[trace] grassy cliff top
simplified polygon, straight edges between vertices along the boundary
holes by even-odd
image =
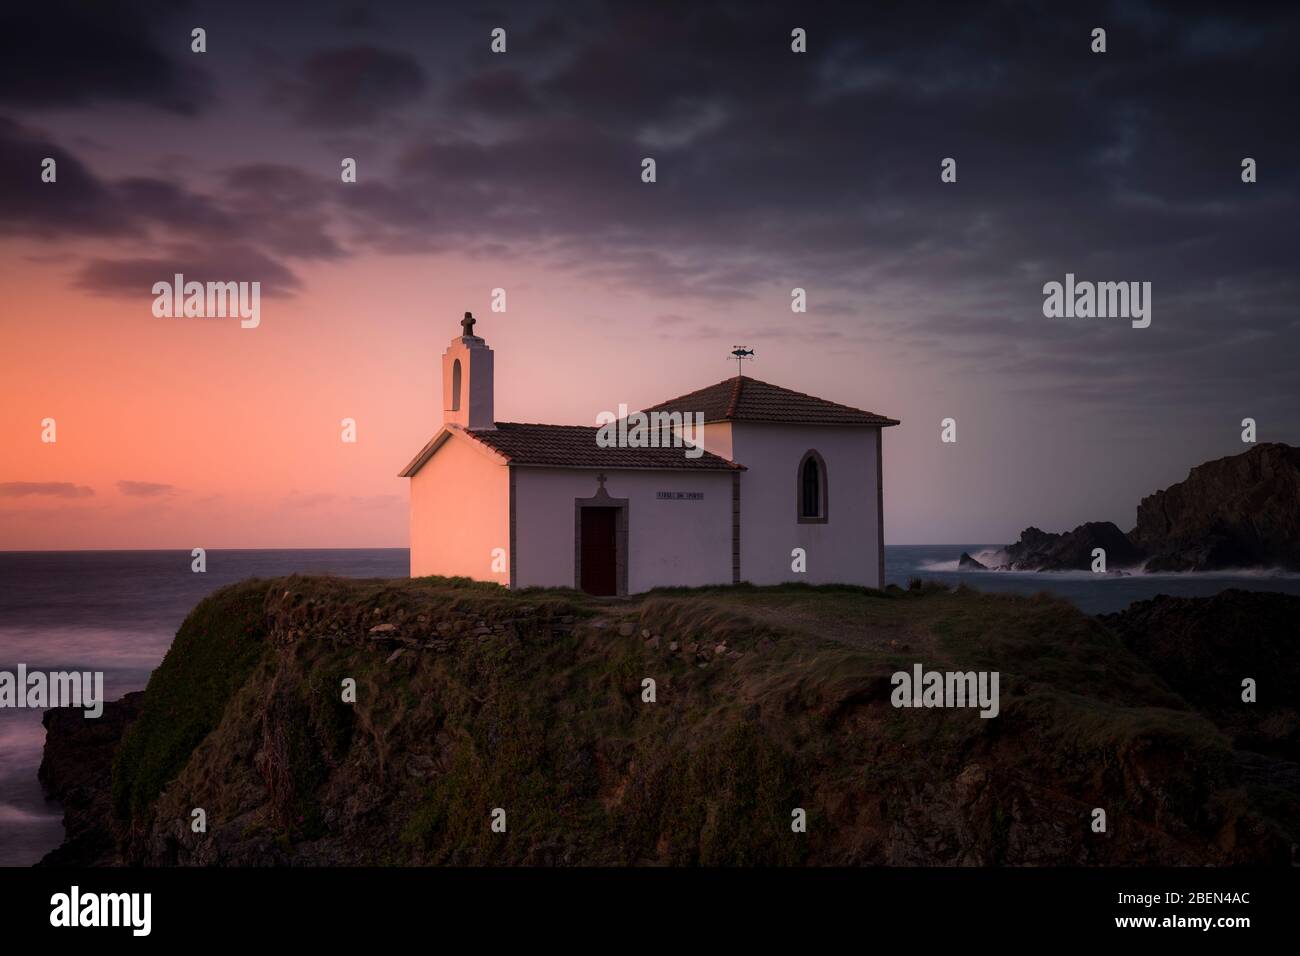
[[[119,747],[112,788],[127,858],[148,862],[489,863],[1217,862],[1248,852],[1241,831],[1250,828],[1253,859],[1288,844],[1273,817],[1259,818],[1234,776],[1231,744],[1098,620],[1053,597],[992,596],[969,590],[783,586],[659,590],[628,599],[597,599],[566,589],[517,591],[450,578],[383,581],[294,577],[233,585],[204,600],[188,617],[146,691],[143,714]],[[985,721],[974,709],[896,709],[889,704],[891,674],[919,663],[929,670],[998,670],[1001,714]],[[1091,838],[1087,815],[1096,806],[1109,808],[1112,837]],[[209,835],[188,832],[189,810],[201,805],[210,817]],[[510,830],[495,835],[485,821],[493,807],[509,808]],[[789,829],[793,806],[819,822],[797,837]],[[340,687],[347,678],[357,683],[356,703],[341,702]],[[655,680],[656,702],[643,701],[645,679]]]

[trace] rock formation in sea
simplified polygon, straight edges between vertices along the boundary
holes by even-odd
[[[1035,527],[1027,528],[1016,543],[1006,549],[1009,562],[1000,569],[1053,571],[1068,570],[1091,570],[1094,562],[1093,549],[1104,548],[1107,570],[1114,570],[1131,566],[1141,561],[1142,555],[1119,528],[1110,522],[1088,522],[1064,534],[1046,533]]]
[[[1089,522],[1063,534],[1048,533],[1031,526],[1023,531],[1018,541],[1005,549],[1007,559],[995,569],[1026,571],[1091,570],[1093,548],[1104,548],[1109,571],[1139,566],[1150,572],[1270,568],[1300,571],[1300,449],[1278,443],[1264,443],[1241,454],[1207,462],[1192,469],[1185,480],[1144,498],[1138,507],[1136,527],[1126,534],[1111,522]],[[977,571],[979,562],[964,553],[958,567]]]
[[[1208,462],[1192,469],[1186,480],[1142,499],[1137,511],[1137,525],[1129,535],[1135,545],[1151,556],[1146,565],[1148,571],[1179,571],[1277,567],[1293,571],[1300,570],[1300,449],[1279,443],[1265,443],[1245,453]]]
[[[47,735],[38,777],[47,795],[61,803],[64,810],[65,839],[63,844],[45,857],[44,865],[108,866],[117,860],[117,847],[111,830],[105,823],[112,818],[112,804],[109,785],[113,758],[124,734],[138,717],[143,706],[144,692],[136,692],[106,703],[99,718],[87,718],[81,709],[50,709],[42,716]]]

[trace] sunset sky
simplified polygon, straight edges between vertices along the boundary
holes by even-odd
[[[599,411],[648,405],[734,375],[727,353],[739,343],[757,351],[747,375],[903,420],[885,434],[885,518],[888,543],[1003,543],[1031,524],[1057,532],[1094,519],[1132,528],[1137,501],[1207,459],[1242,452],[1240,420],[1256,418],[1261,441],[1300,442],[1300,248],[1297,8],[1119,2],[1039,14],[1019,5],[966,5],[574,3],[223,3],[6,4],[0,33],[0,549],[407,546],[407,482],[396,474],[440,425],[439,357],[468,309],[495,353],[498,420],[593,424]],[[261,281],[261,327],[241,330],[237,319],[154,318],[152,285],[178,272],[193,280]],[[1069,272],[1084,280],[1152,282],[1153,321],[1044,318],[1042,285]],[[791,313],[791,288],[808,289],[808,314]],[[958,442],[940,443],[942,418],[957,419]],[[357,159],[358,182],[340,182],[342,158]],[[807,29],[808,53],[790,52],[793,28]],[[1107,29],[1107,53],[1090,52],[1092,28]],[[207,53],[191,53],[191,28],[207,30]],[[943,158],[957,159],[958,182],[940,183]],[[1258,161],[1258,183],[1241,182],[1242,158]],[[42,158],[57,159],[57,182],[41,183]],[[345,417],[358,421],[358,443],[339,440]],[[507,53],[490,52],[493,28],[506,29]],[[656,158],[658,182],[640,181],[645,156]],[[489,310],[494,287],[507,290],[507,312]],[[41,442],[42,419],[56,419],[57,443]]]

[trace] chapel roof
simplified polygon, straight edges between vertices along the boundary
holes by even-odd
[[[497,422],[494,429],[457,430],[485,445],[514,465],[611,469],[719,471],[744,471],[743,466],[706,451],[694,458],[687,457],[685,447],[636,448],[632,447],[601,447],[596,440],[598,427],[592,426]],[[402,472],[401,476],[412,476],[434,451],[432,441]]]
[[[456,429],[486,446],[513,465],[579,468],[718,471],[744,470],[744,466],[706,451],[696,458],[687,458],[683,448],[600,447],[596,441],[598,426],[497,422],[494,429]],[[738,422],[885,427],[899,424],[898,420],[777,386],[746,376],[737,376],[642,410],[649,412],[703,413],[705,422]],[[416,474],[441,443],[436,435],[399,475],[407,478]]]
[[[856,425],[885,427],[898,425],[899,421],[871,412],[829,401],[768,383],[751,377],[739,375],[718,383],[669,400],[643,410],[647,412],[703,413],[705,422],[755,422],[797,424]]]

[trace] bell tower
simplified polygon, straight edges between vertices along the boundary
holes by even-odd
[[[493,353],[483,338],[474,334],[473,328],[477,320],[467,311],[461,323],[463,331],[461,335],[452,339],[442,358],[444,424],[457,425],[470,430],[495,429],[494,416]]]

